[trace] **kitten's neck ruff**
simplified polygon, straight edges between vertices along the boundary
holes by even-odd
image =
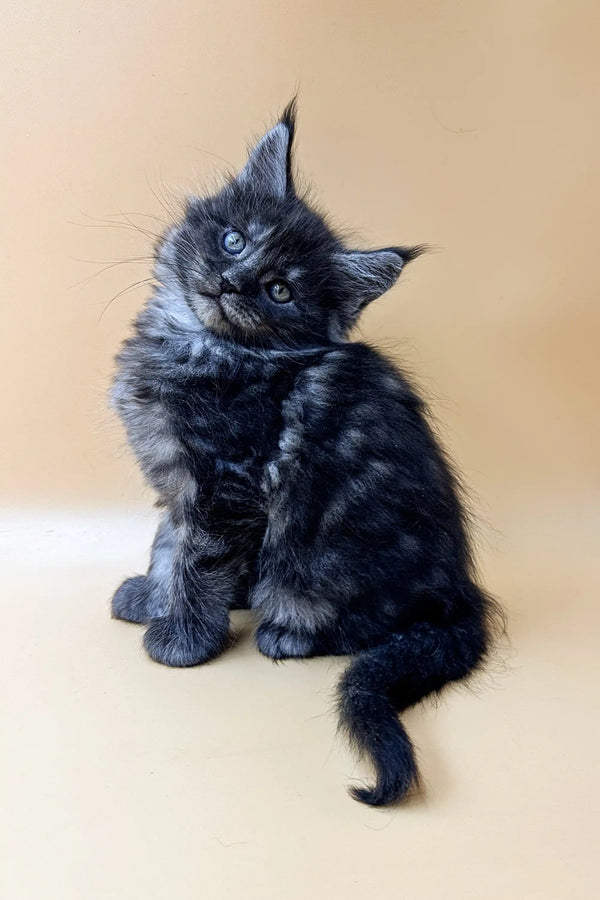
[[[143,315],[145,332],[155,338],[166,338],[178,343],[190,344],[199,351],[208,352],[219,357],[235,357],[239,360],[276,360],[305,358],[309,360],[326,352],[338,348],[343,342],[330,342],[298,347],[282,345],[276,346],[264,346],[247,344],[237,341],[232,337],[212,331],[201,322],[191,308],[180,288],[172,284],[159,283],[148,303]]]

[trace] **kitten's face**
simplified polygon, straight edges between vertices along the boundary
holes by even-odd
[[[321,342],[327,337],[332,313],[336,306],[336,280],[333,259],[338,243],[319,217],[312,213],[296,198],[264,198],[234,183],[216,197],[192,202],[174,239],[178,275],[184,287],[188,303],[206,327],[242,340],[270,343],[272,339],[290,343]]]
[[[158,254],[178,278],[188,304],[207,328],[245,344],[307,346],[341,339],[352,326],[362,308],[394,283],[406,259],[416,254],[397,248],[366,253],[347,251],[322,218],[295,194],[291,173],[291,147],[294,125],[293,110],[289,108],[284,117],[257,145],[243,171],[216,196],[190,201],[183,222],[171,232]]]

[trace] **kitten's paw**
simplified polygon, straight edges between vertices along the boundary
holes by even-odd
[[[187,622],[181,622],[168,616],[152,621],[144,635],[144,646],[150,657],[155,661],[171,667],[186,667],[198,665],[216,657],[224,650],[228,642],[228,632],[226,627],[222,632],[211,633]]]
[[[263,622],[258,627],[256,633],[256,643],[260,652],[266,656],[274,659],[301,658],[313,656],[317,653],[313,636],[290,631],[280,626]]]
[[[112,602],[112,617],[139,624],[146,622],[149,618],[150,593],[147,576],[135,576],[124,581],[113,595]]]

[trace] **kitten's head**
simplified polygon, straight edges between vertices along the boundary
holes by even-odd
[[[206,327],[245,344],[302,346],[343,339],[354,324],[363,308],[394,285],[404,264],[420,252],[420,248],[392,247],[372,252],[348,250],[324,219],[296,193],[292,171],[292,149],[296,108],[291,103],[280,120],[253,148],[245,168],[216,195],[189,201],[183,221],[172,230],[158,250],[158,261],[175,274],[188,304]]]

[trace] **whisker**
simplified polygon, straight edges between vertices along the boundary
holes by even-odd
[[[159,191],[158,187],[155,188],[150,182],[148,175],[145,176],[146,184],[156,200],[165,212],[171,225],[179,218],[181,210],[180,209],[181,204],[173,201],[169,194],[161,174],[158,173],[162,183],[162,195]]]
[[[83,216],[91,220],[90,222],[75,222],[71,221],[70,223],[79,227],[94,228],[114,228],[119,229],[132,230],[158,241],[162,235],[144,228],[138,225],[129,219],[124,222],[97,218],[82,212]]]
[[[74,261],[89,264],[115,264],[115,265],[141,261],[152,261],[156,258],[153,256],[147,256],[145,257],[132,257],[124,259],[99,259],[93,260],[76,257],[70,257]]]
[[[121,213],[121,215],[126,215],[130,217],[135,216],[152,219],[164,226],[168,227],[169,223],[164,221],[165,220],[153,214],[138,212],[134,212],[130,213]]]
[[[235,165],[230,161],[216,153],[210,151],[205,148],[194,145],[188,145],[189,148],[208,155],[223,162],[232,169],[235,169]]]
[[[105,272],[117,266],[133,264],[143,264],[148,265],[153,263],[154,259],[153,257],[141,257],[136,258],[113,261],[106,265],[102,268],[79,281],[69,286],[69,289],[73,289],[84,285]],[[78,260],[76,261],[93,263],[95,261],[85,260]]]
[[[129,221],[133,217],[138,217],[151,219],[165,226],[169,225],[163,219],[153,214],[140,212],[128,212],[120,211],[116,213],[105,213],[106,220],[117,219],[115,218],[121,217],[125,218]]]
[[[123,289],[114,295],[106,305],[102,311],[98,320],[99,325],[105,314],[114,301],[120,297],[145,284],[153,284],[155,280],[152,276],[148,278],[143,279],[136,282]]]

